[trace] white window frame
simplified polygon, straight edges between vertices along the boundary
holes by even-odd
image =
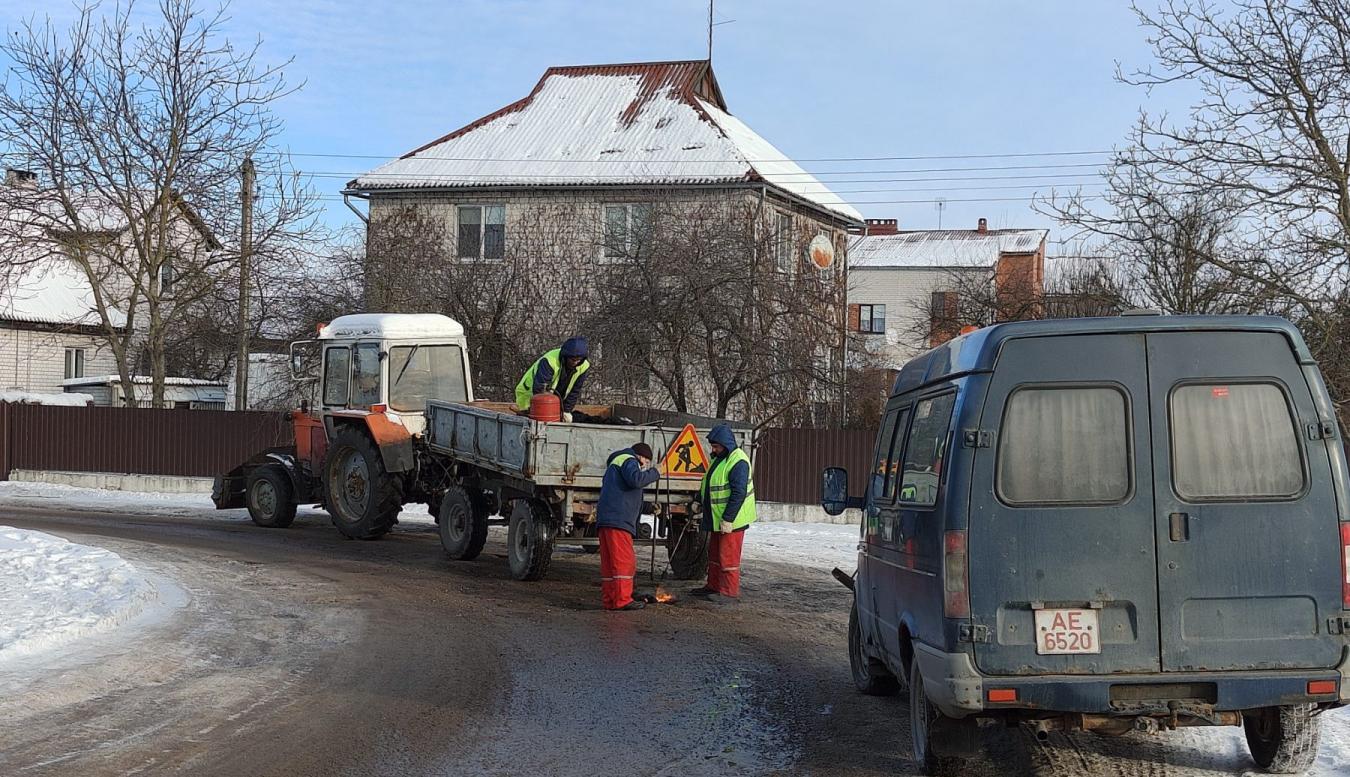
[[[492,262],[494,263],[504,261],[506,248],[506,205],[502,203],[465,203],[456,205],[455,234],[456,257],[462,261]],[[462,223],[462,213],[466,210],[477,210],[479,219],[478,224],[479,231],[477,243],[476,255],[465,255],[460,250],[460,231]],[[489,223],[487,219],[489,209],[500,209],[502,233],[502,256],[486,257],[486,236]]]
[[[73,379],[85,377],[85,370],[87,363],[87,349],[78,347],[70,347],[65,349],[65,380]]]
[[[601,213],[601,231],[602,235],[600,257],[603,262],[614,262],[624,259],[627,253],[611,253],[609,229],[609,217],[611,209],[622,209],[624,213],[624,251],[631,253],[634,246],[635,222],[634,209],[646,209],[647,213],[648,228],[651,224],[652,203],[644,202],[608,202],[602,204]]]

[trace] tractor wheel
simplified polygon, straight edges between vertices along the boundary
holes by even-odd
[[[680,580],[692,580],[701,578],[707,573],[709,534],[700,530],[696,521],[676,519],[672,520],[666,541],[670,570],[673,577]]]
[[[488,532],[488,516],[486,506],[481,499],[475,501],[467,490],[459,486],[451,486],[441,500],[438,520],[440,541],[449,559],[470,561],[479,555],[485,544]]]
[[[285,528],[290,526],[294,520],[297,506],[291,480],[283,465],[274,463],[255,468],[248,476],[245,492],[246,504],[250,517],[257,526],[269,528]]]
[[[542,579],[546,573],[550,562],[554,543],[554,532],[550,510],[545,503],[535,499],[516,499],[510,517],[508,536],[508,559],[513,578],[522,581],[536,581]]]
[[[402,504],[402,489],[399,479],[388,474],[377,447],[362,429],[347,425],[339,431],[328,451],[324,467],[324,482],[325,500],[336,528],[347,537],[357,539],[377,539],[390,530],[395,523]]]

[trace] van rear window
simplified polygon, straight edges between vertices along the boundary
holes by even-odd
[[[1127,401],[1121,390],[1110,386],[1028,387],[1016,390],[1008,400],[999,437],[996,486],[1001,501],[1013,505],[1046,504],[1106,504],[1126,500],[1131,490],[1130,452],[1131,448]]]
[[[1245,383],[1241,384],[1187,384],[1173,389],[1170,403],[1174,489],[1180,497],[1193,501],[1259,498],[1292,498],[1304,488],[1304,472],[1294,419],[1282,388],[1272,383]]]

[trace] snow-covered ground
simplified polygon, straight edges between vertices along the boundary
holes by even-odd
[[[156,599],[155,587],[135,568],[110,550],[80,545],[46,533],[0,526],[0,666],[16,657],[32,655],[128,621]]]

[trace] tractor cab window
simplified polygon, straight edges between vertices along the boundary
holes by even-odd
[[[324,354],[324,375],[323,398],[324,404],[328,406],[345,406],[348,400],[350,379],[350,350],[346,347],[331,347]]]
[[[463,403],[468,399],[461,347],[454,345],[413,345],[393,347],[390,351],[389,378],[391,383],[389,403],[393,411],[418,412],[424,410],[426,400],[433,399]]]
[[[356,347],[352,373],[351,405],[357,407],[368,407],[381,402],[381,365],[379,344],[375,343],[361,343]]]

